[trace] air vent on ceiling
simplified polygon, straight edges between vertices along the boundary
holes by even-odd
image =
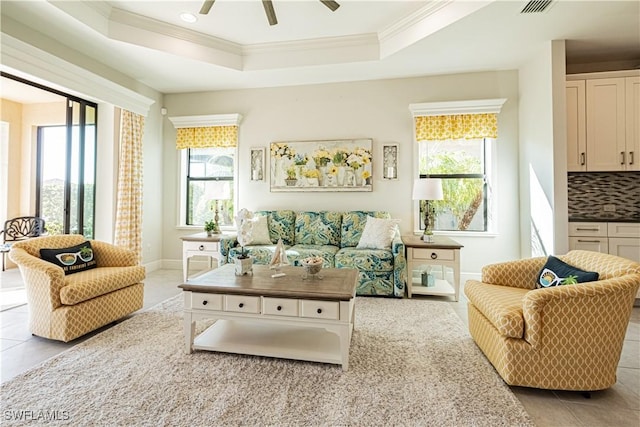
[[[543,13],[552,2],[554,0],[530,0],[524,7],[521,11],[522,14],[537,13]]]

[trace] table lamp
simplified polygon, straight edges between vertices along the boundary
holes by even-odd
[[[223,181],[215,181],[211,183],[211,190],[208,194],[210,198],[214,201],[215,213],[214,218],[215,228],[214,233],[220,233],[219,220],[219,200],[226,200],[231,198],[231,193],[229,185],[229,182]]]
[[[414,179],[412,199],[420,201],[424,200],[426,201],[425,212],[425,221],[424,219],[425,228],[422,240],[426,242],[432,242],[433,228],[435,216],[435,209],[428,203],[432,200],[442,200],[443,198],[442,179],[436,178]]]

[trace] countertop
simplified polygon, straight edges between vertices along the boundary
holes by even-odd
[[[610,218],[602,217],[598,218],[590,217],[583,217],[571,216],[569,218],[569,222],[595,222],[630,223],[640,223],[640,217],[626,218],[621,219],[619,218]]]

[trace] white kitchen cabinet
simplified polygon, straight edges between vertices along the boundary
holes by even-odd
[[[585,99],[585,80],[579,80],[577,81],[567,81],[566,86],[567,128],[567,153],[568,171],[572,172],[579,171],[586,171],[586,131],[585,122],[586,114],[585,110],[586,106]]]
[[[569,246],[570,250],[576,249],[592,251],[604,253],[608,253],[608,227],[606,222],[595,222],[583,223],[573,222],[569,224]]]
[[[584,171],[629,171],[640,170],[640,73],[633,71],[627,72],[600,73],[569,76],[566,86],[567,132],[567,166],[569,172]]]

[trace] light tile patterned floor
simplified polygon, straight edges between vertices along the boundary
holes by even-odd
[[[634,307],[618,369],[618,381],[611,389],[592,393],[590,398],[585,398],[581,393],[553,391],[513,387],[513,391],[523,404],[538,426],[568,427],[573,426],[613,426],[620,427],[625,426],[636,427],[640,426],[640,307]],[[0,360],[1,368],[0,381],[3,382],[82,341],[88,337],[84,337],[69,343],[62,343],[31,336],[27,328],[28,306],[21,306],[0,312],[0,339],[1,349]],[[177,286],[181,281],[181,270],[158,270],[148,274],[145,283],[144,310],[180,292]],[[22,282],[17,268],[0,273],[0,288],[6,289],[21,286]],[[429,297],[417,297],[441,301],[450,304],[466,325],[467,319],[466,300],[462,294],[459,302],[454,302],[447,298]]]

